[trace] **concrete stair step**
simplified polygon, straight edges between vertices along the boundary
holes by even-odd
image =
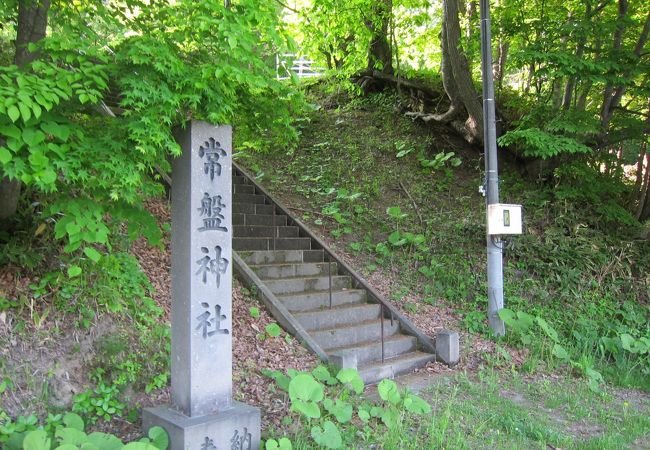
[[[344,326],[354,324],[379,318],[380,308],[379,304],[352,304],[332,307],[332,309],[326,308],[304,312],[294,313],[294,317],[298,320],[305,329],[309,331],[313,330],[330,329],[334,327]]]
[[[271,238],[236,237],[233,237],[233,247],[236,251],[259,250],[273,250],[275,246],[275,250],[307,250],[311,249],[311,238],[276,238],[275,240]]]
[[[277,297],[291,313],[295,313],[303,311],[307,311],[329,307],[329,291],[317,291],[313,292],[304,292],[300,294],[288,295],[278,295]],[[332,307],[343,305],[365,303],[367,299],[366,291],[361,289],[348,289],[342,290],[332,291]]]
[[[359,374],[366,384],[372,384],[376,383],[386,378],[393,378],[398,375],[408,373],[416,368],[421,367],[431,361],[435,361],[435,354],[414,351],[393,358],[387,359],[382,364],[381,360],[358,367]]]
[[[232,179],[232,183],[235,184],[250,184],[248,180],[245,176],[238,175],[234,175],[233,173]]]
[[[232,217],[233,225],[262,226],[273,226],[273,214],[255,214],[233,213]],[[275,226],[287,226],[287,215],[275,215]]]
[[[331,263],[331,268],[328,263],[295,263],[293,264],[277,264],[255,265],[250,266],[253,271],[257,274],[260,279],[271,279],[297,277],[301,277],[316,276],[320,275],[329,276],[330,270],[332,275],[337,275],[337,263]]]
[[[254,214],[271,215],[272,217],[273,211],[273,205],[267,204],[254,203],[242,202],[238,202],[236,198],[233,201],[233,214]],[[276,214],[276,218],[281,215],[280,214]]]
[[[265,284],[273,293],[277,295],[298,293],[314,291],[329,291],[330,285],[330,277],[322,276],[320,277],[289,278],[281,279],[273,279],[265,280]],[[342,275],[331,276],[331,284],[332,290],[339,290],[349,288],[351,284],[351,277]]]
[[[233,193],[236,194],[255,194],[255,186],[251,184],[233,184]]]
[[[374,341],[369,343],[363,343],[355,345],[351,345],[335,348],[328,350],[328,355],[352,355],[357,362],[358,366],[364,365],[381,360],[381,341],[378,342]],[[416,350],[417,342],[416,338],[412,336],[401,334],[396,334],[384,339],[384,354],[385,358],[392,358],[405,353],[411,352]]]
[[[295,226],[277,226],[275,227],[271,226],[251,225],[236,225],[234,228],[234,237],[273,237],[274,235],[277,237],[299,237],[299,228]]]
[[[377,319],[372,321],[362,322],[353,325],[333,328],[331,329],[313,331],[310,333],[319,345],[326,351],[330,349],[343,346],[376,341],[380,342],[381,338],[381,321]],[[399,324],[395,320],[391,326],[390,320],[384,319],[384,337],[391,336],[399,332]]]
[[[323,250],[281,250],[267,251],[238,251],[240,257],[249,265],[279,264],[284,263],[296,263],[323,262],[324,254]]]
[[[265,204],[266,202],[266,196],[259,194],[253,194],[237,193],[233,195],[233,203],[244,203]]]

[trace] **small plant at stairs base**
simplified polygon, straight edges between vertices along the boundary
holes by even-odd
[[[298,414],[298,420],[304,420],[302,432],[321,447],[330,449],[349,448],[359,432],[358,421],[352,420],[356,416],[362,422],[363,432],[373,431],[381,435],[381,427],[385,426],[389,430],[394,430],[396,425],[409,415],[423,415],[429,413],[431,409],[427,402],[419,397],[407,392],[400,392],[392,380],[383,380],[378,388],[382,403],[370,405],[361,397],[365,386],[356,369],[344,369],[334,372],[321,364],[311,372],[299,372],[291,369],[285,374],[278,371],[263,370],[262,373],[274,379],[279,388],[288,392],[291,403],[291,411]],[[292,447],[281,447],[279,442],[268,440],[265,449],[279,449]]]

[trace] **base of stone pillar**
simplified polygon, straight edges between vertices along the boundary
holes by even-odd
[[[220,449],[255,450],[260,448],[261,417],[259,408],[254,407],[233,401],[232,407],[216,414],[196,417],[189,417],[167,406],[161,406],[144,409],[142,419],[145,434],[152,426],[160,426],[166,430],[169,436],[169,450],[215,450]]]

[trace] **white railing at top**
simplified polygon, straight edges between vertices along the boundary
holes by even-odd
[[[324,73],[324,69],[316,66],[315,61],[306,59],[302,56],[298,58],[293,54],[284,54],[280,55],[276,55],[276,79],[287,79],[291,77],[291,72],[294,72],[298,78],[308,78],[320,76]]]

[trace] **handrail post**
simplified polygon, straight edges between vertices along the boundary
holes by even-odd
[[[384,336],[384,305],[385,304],[381,303],[380,313],[381,333],[381,358],[383,364],[385,359]]]
[[[329,287],[329,309],[332,309],[332,275],[331,270],[332,258],[330,254],[328,252],[328,267]]]

